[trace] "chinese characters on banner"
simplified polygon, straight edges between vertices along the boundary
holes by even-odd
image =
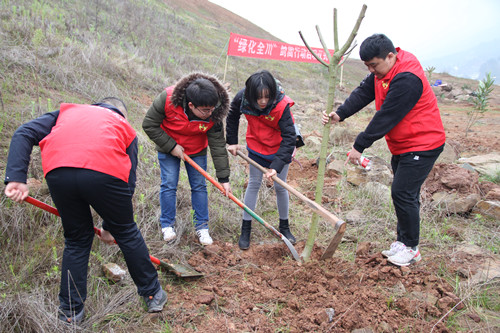
[[[246,36],[233,33],[230,33],[227,55],[234,56],[279,60],[316,63],[318,62],[305,46],[301,46],[289,44]],[[323,49],[317,48],[312,48],[317,55],[328,64],[329,62],[328,58]],[[334,50],[329,50],[330,54],[333,54]]]

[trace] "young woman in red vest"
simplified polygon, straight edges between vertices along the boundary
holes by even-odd
[[[5,181],[6,185],[5,194],[14,201],[21,202],[28,196],[29,190],[26,183],[31,151],[34,145],[40,145],[43,171],[53,200],[60,215],[64,231],[65,241],[61,271],[59,319],[69,322],[80,322],[84,317],[84,304],[87,294],[87,272],[89,256],[94,236],[91,207],[104,219],[101,239],[109,244],[117,242],[125,258],[129,272],[138,290],[139,295],[143,296],[150,312],[161,311],[167,300],[167,294],[161,288],[156,271],[150,260],[148,249],[134,220],[132,197],[135,189],[137,158],[137,141],[136,132],[126,120],[126,108],[122,101],[113,97],[108,97],[93,105],[70,104],[62,103],[59,110],[47,113],[19,127],[12,138],[8,158]]]
[[[290,109],[294,104],[293,100],[287,96],[277,80],[266,69],[252,74],[246,81],[245,88],[238,92],[231,103],[230,110],[226,120],[226,140],[228,144],[228,151],[234,155],[242,148],[238,145],[238,134],[239,122],[241,114],[245,115],[248,122],[247,126],[246,141],[249,157],[269,170],[264,176],[269,179],[275,175],[285,182],[296,144],[296,135],[293,115]],[[289,228],[289,195],[286,189],[275,182],[274,186],[276,194],[279,217],[279,231],[294,245],[296,241]],[[250,165],[249,170],[249,182],[245,193],[244,202],[251,210],[255,209],[263,174],[258,168]],[[239,244],[240,249],[248,249],[250,244],[251,222],[251,216],[244,211]]]
[[[143,121],[142,127],[151,140],[156,144],[161,174],[160,201],[161,211],[160,220],[164,241],[174,240],[177,236],[175,229],[176,215],[176,197],[180,168],[180,161],[184,160],[183,153],[188,154],[202,169],[207,170],[207,154],[209,146],[217,177],[227,193],[231,192],[229,181],[230,170],[223,129],[223,120],[229,108],[229,99],[226,89],[215,77],[200,73],[192,73],[182,78],[173,86],[168,87],[155,98]],[[193,220],[196,232],[202,245],[210,245],[214,242],[209,233],[209,219],[208,198],[205,177],[189,164],[185,162],[186,169],[191,187],[191,202],[194,213]]]
[[[322,123],[326,124],[330,118],[334,124],[344,120],[360,110],[374,100],[377,111],[365,130],[358,135],[349,154],[346,162],[358,164],[362,152],[377,140],[385,136],[389,148],[393,156],[391,161],[394,177],[391,189],[391,193],[397,217],[397,240],[391,244],[390,249],[382,252],[392,264],[406,266],[422,259],[418,248],[420,224],[420,204],[419,199],[421,186],[427,177],[439,155],[443,150],[445,142],[445,134],[436,99],[422,67],[414,55],[393,46],[392,41],[383,34],[375,34],[363,41],[360,47],[360,56],[371,73],[360,84],[337,110],[329,115],[323,114]]]

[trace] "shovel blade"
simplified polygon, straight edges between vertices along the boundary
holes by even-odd
[[[203,274],[197,271],[193,268],[187,265],[175,264],[167,262],[163,260],[159,260],[159,263],[157,263],[159,266],[167,271],[172,273],[179,277],[186,278],[193,277],[203,277]]]
[[[336,233],[332,240],[320,259],[321,260],[323,260],[331,258],[337,249],[337,248],[341,241],[346,229],[346,226],[344,221],[340,221],[341,223],[339,228],[338,228]]]
[[[302,260],[291,242],[283,235],[281,235],[281,238],[285,243],[289,249],[292,254],[293,258],[300,263]]]

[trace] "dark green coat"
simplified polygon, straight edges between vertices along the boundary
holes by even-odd
[[[223,122],[229,110],[229,98],[226,90],[222,84],[215,77],[200,73],[193,73],[184,77],[175,84],[171,99],[174,106],[183,106],[185,110],[188,108],[185,101],[185,91],[188,85],[193,81],[199,78],[204,78],[211,81],[214,85],[219,95],[219,104],[210,116],[215,125],[207,131],[208,145],[216,171],[216,175],[219,181],[224,183],[229,181],[230,170],[224,134]],[[147,112],[142,124],[144,131],[155,144],[157,151],[164,153],[169,154],[177,144],[173,138],[171,137],[160,127],[164,120],[165,116],[165,105],[167,96],[166,89],[155,98],[155,99]],[[208,154],[206,148],[190,157]]]

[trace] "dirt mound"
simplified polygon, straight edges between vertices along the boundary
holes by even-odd
[[[315,247],[310,263],[300,263],[291,259],[286,246],[279,241],[268,244],[253,244],[248,251],[242,251],[234,244],[216,242],[195,254],[189,261],[192,266],[205,274],[204,278],[192,281],[193,288],[170,285],[168,318],[173,321],[172,329],[176,332],[195,332],[189,328],[192,323],[197,331],[206,332],[243,331],[276,332],[280,330],[290,332],[350,332],[355,329],[370,327],[379,331],[391,332],[400,329],[415,332],[430,331],[436,323],[435,332],[447,331],[439,319],[458,302],[458,297],[452,293],[452,287],[434,274],[438,267],[431,267],[435,261],[414,265],[411,269],[392,266],[378,253],[371,253],[370,244],[364,244],[365,251],[352,262],[337,258],[318,262],[323,250]],[[295,246],[300,253],[304,246],[302,242]],[[193,295],[192,288],[203,291],[197,295]]]
[[[423,192],[428,197],[437,192],[457,193],[461,195],[466,195],[474,193],[479,194],[480,192],[479,181],[479,177],[477,173],[466,169],[456,164],[436,164],[429,174],[423,186]]]

